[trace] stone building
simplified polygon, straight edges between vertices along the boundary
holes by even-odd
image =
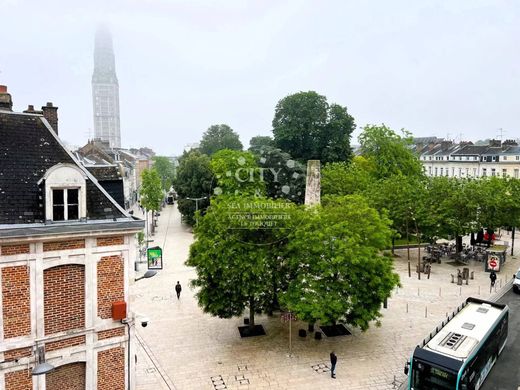
[[[44,116],[37,113],[24,113],[12,112],[12,100],[5,87],[0,87],[0,390],[52,390],[73,389],[124,390],[134,371],[134,358],[128,357],[129,335],[133,328],[122,324],[121,318],[133,316],[125,305],[128,301],[130,281],[134,279],[135,236],[144,226],[144,222],[129,215],[107,193],[88,170],[84,168],[62,144]],[[45,363],[54,366],[54,370],[42,375],[34,375]],[[119,314],[113,307],[123,308]]]

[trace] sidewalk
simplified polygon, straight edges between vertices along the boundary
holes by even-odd
[[[134,311],[147,315],[152,320],[147,328],[136,328],[139,334],[155,356],[160,367],[173,384],[169,386],[178,390],[223,389],[396,389],[404,379],[403,367],[414,347],[457,306],[469,295],[489,299],[489,274],[483,272],[483,263],[469,263],[470,271],[475,271],[475,279],[461,286],[451,283],[451,274],[456,274],[458,269],[443,259],[442,264],[434,264],[429,281],[424,273],[419,281],[415,272],[408,278],[406,250],[398,250],[399,257],[395,258],[395,268],[401,278],[402,287],[395,290],[388,302],[388,309],[382,309],[382,325],[379,329],[373,325],[365,334],[354,328],[352,336],[328,338],[318,341],[308,336],[302,339],[298,337],[298,329],[306,328],[306,324],[292,323],[293,357],[288,357],[289,325],[280,321],[279,314],[273,317],[259,316],[256,321],[266,329],[267,336],[244,339],[239,338],[237,327],[242,325],[242,318],[220,319],[203,313],[197,304],[193,291],[188,286],[189,280],[195,278],[195,270],[184,266],[192,239],[192,234],[180,224],[180,215],[174,206],[167,206],[161,214],[157,231],[152,244],[162,246],[164,255],[164,269],[153,278],[143,280],[131,286]],[[139,348],[137,371],[137,390],[169,388],[140,347]],[[520,261],[508,255],[504,268],[498,275],[497,286],[504,285],[518,268]],[[337,379],[331,379],[326,367],[331,349],[338,355]],[[177,300],[173,287],[178,279],[183,287],[181,299]],[[416,269],[417,251],[410,250],[412,270]]]

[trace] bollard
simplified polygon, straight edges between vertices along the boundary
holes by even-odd
[[[409,312],[408,303],[406,303],[406,313],[408,313]]]
[[[500,280],[500,288],[502,288],[502,277]]]
[[[470,279],[473,280],[474,280],[474,271],[471,271],[470,275]]]
[[[479,284],[478,289],[478,295],[480,295],[480,291],[481,287]]]
[[[425,306],[425,318],[427,318],[427,306]]]
[[[441,297],[441,287],[439,287],[439,297]]]
[[[461,287],[459,287],[459,296],[461,296]]]
[[[468,277],[467,279],[466,277],[466,285],[468,285],[469,281]]]

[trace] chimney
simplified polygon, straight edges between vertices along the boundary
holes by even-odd
[[[57,135],[58,133],[58,117],[57,113],[58,107],[53,106],[52,102],[47,102],[46,106],[42,106],[43,115],[45,118],[49,123],[55,132]]]
[[[34,105],[28,105],[28,107],[27,109],[23,111],[23,113],[38,114],[43,115],[43,111],[38,111],[34,109]]]
[[[12,111],[12,107],[13,105],[12,101],[11,96],[7,91],[7,86],[4,85],[0,85],[0,110],[8,111]]]

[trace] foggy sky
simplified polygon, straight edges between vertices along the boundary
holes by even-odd
[[[60,137],[70,144],[83,145],[93,134],[91,82],[93,67],[94,33],[99,22],[105,22],[112,32],[120,90],[122,146],[150,146],[159,154],[176,155],[181,153],[185,144],[199,141],[203,132],[212,124],[226,123],[239,133],[245,148],[253,135],[271,135],[271,123],[277,101],[292,92],[314,90],[336,103],[346,106],[359,127],[352,142],[356,143],[360,128],[366,124],[384,123],[395,129],[405,128],[417,136],[434,136],[476,140],[498,136],[502,127],[505,138],[520,138],[519,92],[520,88],[520,3],[514,0],[400,1],[253,1],[93,0],[82,2],[0,0],[1,33],[0,58],[0,84],[6,84],[13,97],[15,111],[23,111],[29,103],[39,107],[50,101],[59,107]]]

